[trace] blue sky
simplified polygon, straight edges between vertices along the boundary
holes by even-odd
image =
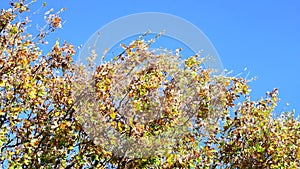
[[[66,22],[61,30],[56,33],[53,37],[58,37],[62,40],[64,39],[78,46],[85,43],[92,34],[104,25],[117,18],[131,14],[143,12],[160,12],[172,14],[188,20],[204,32],[214,45],[217,50],[225,68],[229,70],[233,70],[235,75],[243,71],[245,67],[249,68],[242,76],[243,78],[250,71],[250,77],[256,76],[257,80],[250,83],[252,90],[252,97],[255,99],[265,96],[265,92],[277,87],[279,90],[281,101],[278,111],[283,111],[296,109],[296,114],[299,114],[300,108],[300,46],[300,1],[294,0],[285,1],[273,0],[267,0],[261,1],[257,0],[249,1],[231,0],[223,1],[211,0],[213,1],[191,0],[184,1],[180,0],[153,0],[149,1],[141,0],[114,1],[108,0],[97,0],[73,1],[67,0],[53,1],[48,1],[48,8],[52,7],[56,9],[66,7],[67,11],[62,16]],[[6,6],[2,0],[0,6]],[[284,104],[289,101],[290,107]]]

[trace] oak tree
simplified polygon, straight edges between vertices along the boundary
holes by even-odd
[[[32,2],[20,0],[11,3],[9,9],[2,9],[0,16],[0,166],[10,168],[296,168],[300,167],[300,121],[294,117],[293,112],[284,112],[276,116],[274,110],[278,102],[278,90],[274,89],[259,100],[253,102],[247,79],[226,74],[214,75],[211,70],[203,67],[204,60],[200,53],[189,57],[183,57],[178,53],[162,49],[150,49],[151,45],[155,39],[149,41],[143,40],[144,35],[129,44],[122,44],[124,51],[109,61],[102,60],[101,64],[93,62],[98,55],[92,50],[86,66],[73,59],[76,51],[72,44],[57,40],[53,45],[47,44],[47,37],[62,26],[61,11],[48,10],[44,13],[45,25],[35,34],[30,32],[29,25],[31,21],[29,17]],[[42,10],[46,9],[46,4],[42,4]]]

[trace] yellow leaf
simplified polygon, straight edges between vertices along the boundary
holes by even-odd
[[[67,101],[70,106],[73,102],[73,100],[72,99],[68,99],[68,101]]]
[[[14,112],[17,112],[22,109],[19,107],[13,107],[11,110]]]
[[[122,125],[119,121],[117,126],[120,132],[121,130],[122,132],[122,126],[121,128]]]
[[[107,108],[102,104],[99,105],[100,110],[105,110]]]
[[[36,95],[37,93],[35,89],[32,90],[28,93],[30,98],[32,99],[36,98]]]
[[[114,119],[116,118],[116,113],[114,112],[113,111],[110,115],[111,118]]]
[[[68,147],[68,150],[73,150],[73,148],[75,147],[72,146]]]
[[[5,83],[6,81],[2,79],[0,81],[0,87],[4,87],[5,85]]]

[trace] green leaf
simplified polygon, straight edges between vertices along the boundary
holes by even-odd
[[[38,92],[38,96],[42,97],[46,95],[48,93],[46,92]]]

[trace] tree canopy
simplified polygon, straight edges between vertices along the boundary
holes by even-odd
[[[129,44],[122,44],[124,51],[109,61],[104,61],[99,64],[94,62],[96,55],[92,50],[87,67],[74,60],[77,51],[72,44],[58,40],[52,45],[47,43],[48,36],[62,26],[62,20],[59,15],[63,10],[57,12],[50,10],[45,13],[45,25],[35,34],[28,29],[31,4],[36,2],[25,2],[21,0],[12,2],[9,9],[1,9],[0,18],[0,166],[10,168],[300,168],[300,123],[293,112],[282,112],[276,116],[274,110],[278,102],[278,89],[267,92],[265,97],[258,100],[251,100],[251,92],[247,79],[226,74],[213,75],[211,70],[203,67],[204,58],[199,54],[184,58],[179,53],[161,49],[150,49],[151,44],[155,39],[149,41],[143,40],[143,36]],[[42,9],[48,8],[44,2]]]

